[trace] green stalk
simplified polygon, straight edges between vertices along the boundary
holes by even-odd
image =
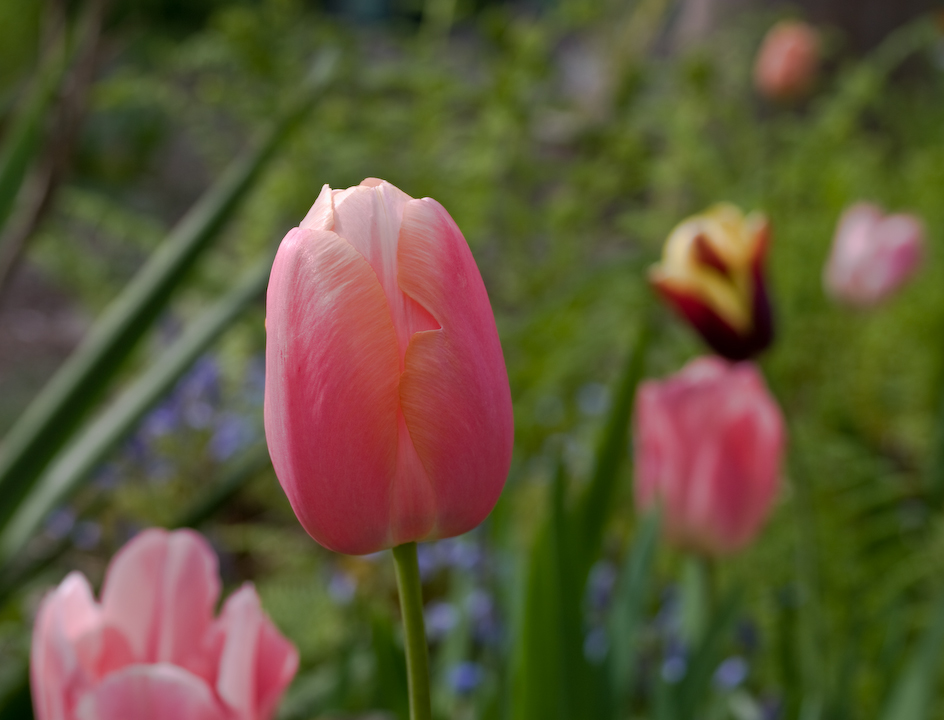
[[[431,711],[428,657],[423,612],[422,591],[419,572],[416,542],[411,542],[393,548],[401,610],[404,626],[410,712],[410,720],[431,720]]]

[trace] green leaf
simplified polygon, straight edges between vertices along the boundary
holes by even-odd
[[[258,297],[266,286],[272,259],[267,255],[241,281],[238,286],[191,324],[180,337],[99,416],[80,433],[39,478],[0,534],[0,563],[6,564],[19,553],[50,511],[63,502],[122,439],[132,430],[145,413],[159,401],[202,353],[237,319],[248,304]]]
[[[642,375],[649,334],[648,323],[644,322],[624,370],[613,406],[606,424],[589,484],[572,509],[566,506],[566,480],[562,466],[558,468],[551,494],[550,513],[536,534],[528,559],[527,576],[515,636],[514,681],[511,693],[512,716],[517,720],[571,719],[579,713],[591,718],[607,715],[610,696],[607,673],[588,664],[583,652],[582,601],[590,568],[600,553],[605,525],[612,507],[619,470],[627,454],[629,425],[637,383]]]
[[[33,718],[33,711],[29,680],[29,668],[25,665],[18,671],[18,675],[14,681],[0,693],[0,720],[25,720]]]
[[[881,720],[924,720],[931,717],[932,708],[937,704],[933,702],[935,685],[938,678],[942,649],[944,645],[944,593],[937,600],[935,613],[932,620],[893,689],[881,716]]]
[[[585,580],[591,566],[599,554],[608,517],[612,507],[619,471],[628,454],[630,424],[637,386],[643,375],[651,331],[650,320],[647,315],[641,321],[636,340],[625,367],[595,458],[594,468],[588,485],[573,511],[573,520],[576,544],[577,571]]]
[[[274,124],[254,151],[232,165],[184,217],[161,246],[97,321],[83,342],[29,406],[0,445],[0,526],[9,519],[57,450],[63,445],[106,388],[125,359],[162,310],[187,273],[208,248],[228,219],[234,214],[262,171],[290,130],[304,115],[332,76],[335,58],[332,54],[320,65],[308,90],[303,92],[299,101]]]
[[[44,125],[50,110],[57,96],[72,57],[63,43],[51,53],[37,73],[33,86],[15,115],[0,147],[0,231],[4,226],[9,217],[24,179],[42,144]]]
[[[615,707],[622,712],[628,711],[628,707],[636,659],[636,645],[639,629],[642,624],[645,600],[650,588],[652,565],[658,543],[660,519],[657,513],[650,513],[640,525],[635,537],[631,551],[627,555],[614,592],[609,618],[610,643],[609,664]]]
[[[673,720],[694,720],[707,704],[713,673],[722,659],[725,639],[729,636],[740,606],[740,593],[736,589],[727,595],[713,615],[701,640],[696,646],[689,660],[684,677],[677,684],[671,685],[660,679],[658,690],[660,717]]]

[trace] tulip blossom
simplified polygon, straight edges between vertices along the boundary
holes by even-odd
[[[767,390],[759,371],[750,363],[730,364],[716,357],[702,357],[691,362],[681,371],[667,380],[642,382],[636,398],[634,439],[635,457],[635,500],[640,511],[659,506],[668,538],[680,546],[711,555],[730,553],[744,547],[758,534],[776,496],[785,438],[784,423],[779,408]]]
[[[760,93],[773,100],[786,101],[801,97],[809,91],[817,76],[820,60],[820,46],[818,32],[807,23],[795,21],[781,21],[769,30],[763,41],[755,62],[754,73],[755,85]]]
[[[365,554],[411,542],[459,535],[481,523],[497,501],[509,469],[513,437],[513,420],[508,380],[493,314],[481,276],[459,228],[441,205],[431,198],[413,199],[387,182],[369,179],[343,191],[325,186],[306,218],[283,239],[273,266],[267,296],[265,430],[274,469],[301,524],[316,541],[337,552]]]
[[[86,577],[75,571],[43,599],[34,627],[30,669],[34,710],[37,720],[263,720],[273,717],[281,696],[297,670],[298,654],[262,611],[255,590],[248,584],[229,597],[217,619],[212,616],[220,593],[217,557],[201,535],[186,529],[174,532],[152,529],[140,533],[113,558],[107,570],[100,603],[95,601]]]
[[[880,208],[867,203],[859,203],[847,209],[840,219],[834,238],[831,254],[824,270],[824,285],[827,292],[837,299],[852,306],[867,307],[877,304],[893,293],[913,275],[919,266],[922,255],[923,237],[923,225],[916,216],[908,214],[884,215]]]
[[[746,359],[766,348],[772,340],[772,318],[764,281],[764,261],[769,238],[769,225],[763,214],[753,213],[746,216],[734,205],[718,203],[704,213],[685,220],[673,230],[664,246],[662,260],[650,270],[650,281],[671,306],[694,327],[713,350],[732,361]]]

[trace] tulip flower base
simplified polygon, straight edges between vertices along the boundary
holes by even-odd
[[[411,720],[431,720],[431,710],[428,654],[423,613],[423,604],[416,543],[411,542],[392,548],[396,571],[396,575],[404,627],[404,639],[408,676],[408,688]]]

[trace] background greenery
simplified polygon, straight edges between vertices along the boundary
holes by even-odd
[[[297,0],[116,2],[105,16],[95,77],[68,166],[5,292],[2,428],[9,429],[70,346],[49,346],[37,361],[24,338],[51,319],[24,313],[33,287],[69,310],[81,326],[140,300],[140,313],[102,341],[99,365],[75,374],[75,388],[24,472],[0,475],[0,718],[30,717],[23,684],[32,615],[43,592],[76,567],[98,584],[109,557],[138,529],[152,525],[198,525],[218,551],[227,588],[252,579],[274,621],[301,650],[302,666],[280,718],[406,716],[405,677],[391,558],[335,556],[314,544],[297,524],[267,462],[261,427],[264,268],[280,237],[304,215],[323,183],[344,188],[372,175],[443,203],[462,228],[479,264],[498,320],[515,405],[516,451],[505,494],[486,525],[465,537],[421,547],[437,713],[443,718],[944,718],[936,683],[944,632],[940,570],[944,556],[944,285],[941,281],[944,238],[944,40],[927,18],[898,29],[866,57],[851,55],[839,30],[826,31],[826,69],[811,99],[792,107],[760,101],[750,85],[754,52],[778,13],[744,12],[700,45],[672,46],[676,4],[665,0],[509,4],[460,2],[313,4]],[[668,375],[705,348],[652,297],[644,273],[677,221],[721,199],[768,212],[775,233],[767,270],[777,318],[777,343],[759,362],[789,421],[790,458],[773,518],[755,546],[716,565],[710,593],[703,568],[658,542],[632,510],[628,417],[635,380]],[[833,308],[821,291],[821,270],[841,209],[861,199],[920,214],[927,224],[927,258],[919,277],[887,305],[866,314]],[[0,6],[0,110],[6,151],[44,73],[56,82],[49,4],[10,0]],[[190,254],[137,296],[126,288],[148,258],[175,241]],[[69,63],[80,62],[86,5],[60,7],[75,40],[61,42]],[[274,133],[272,159],[251,150],[277,118],[301,118]],[[213,182],[248,151],[251,163],[221,186]],[[183,227],[177,223],[211,185],[215,193]],[[19,178],[25,184],[44,155],[39,142]],[[24,518],[33,506],[37,531]]]

